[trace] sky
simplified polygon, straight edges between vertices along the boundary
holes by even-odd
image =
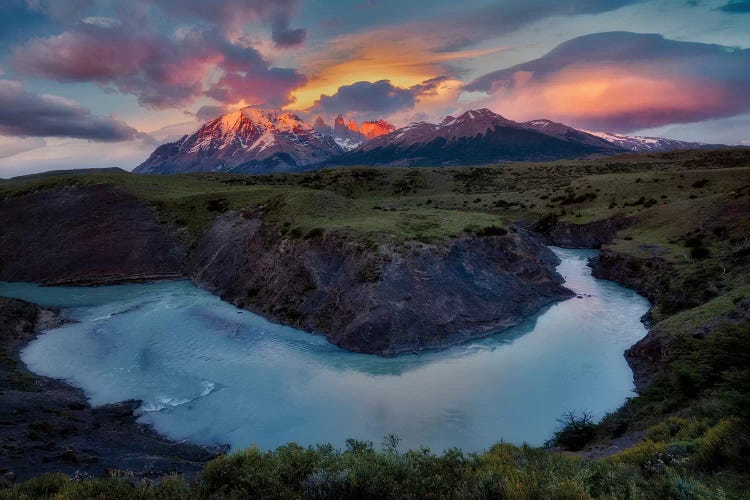
[[[484,107],[515,121],[546,118],[588,130],[653,135],[700,142],[750,145],[750,0],[397,0],[17,0],[0,0],[0,178],[54,169],[108,167],[135,168],[161,143],[175,140],[222,113],[250,105],[290,110],[311,121],[319,115],[330,121],[338,113],[358,121],[384,118],[398,127],[419,120],[438,121],[444,116]]]

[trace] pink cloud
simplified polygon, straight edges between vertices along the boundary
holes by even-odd
[[[226,103],[243,100],[249,103],[282,105],[291,101],[290,93],[305,82],[305,78],[295,70],[274,67],[254,48],[239,41],[231,42],[217,30],[180,30],[173,36],[165,36],[149,29],[140,30],[133,26],[80,23],[70,30],[55,36],[33,39],[14,51],[11,64],[20,72],[26,75],[53,79],[62,82],[93,82],[120,92],[135,95],[141,104],[155,108],[164,108],[184,105],[201,96],[208,95]],[[209,78],[216,69],[220,75],[218,83],[211,83]]]
[[[750,51],[708,44],[668,40],[659,35],[648,35],[624,32],[611,32],[583,36],[565,42],[541,58],[487,74],[466,85],[465,90],[488,93],[479,103],[518,120],[544,117],[570,123],[580,127],[624,132],[676,123],[686,123],[733,116],[750,111]]]

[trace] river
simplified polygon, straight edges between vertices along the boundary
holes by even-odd
[[[254,444],[266,449],[293,441],[303,445],[329,443],[342,448],[346,437],[372,441],[378,445],[387,433],[401,437],[401,449],[426,446],[437,452],[453,447],[478,452],[499,441],[540,445],[550,437],[562,412],[587,410],[598,417],[622,404],[633,392],[632,374],[622,352],[647,333],[640,319],[649,309],[648,301],[630,289],[592,277],[586,260],[597,252],[553,248],[562,261],[558,269],[577,297],[551,305],[521,325],[490,337],[439,351],[388,358],[347,352],[328,343],[325,338],[282,326],[231,305],[185,281],[93,287],[42,287],[26,283],[0,283],[0,294],[63,309],[63,314],[76,321],[42,334],[22,351],[22,360],[37,374],[64,379],[83,389],[94,406],[135,398],[142,401],[139,420],[171,438],[207,444],[228,443],[235,449]]]

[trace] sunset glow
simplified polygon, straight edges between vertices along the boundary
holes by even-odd
[[[532,10],[520,0],[398,3],[388,0],[349,2],[222,0],[207,8],[203,1],[141,0],[126,4],[107,0],[61,1],[11,0],[0,6],[7,27],[0,38],[0,135],[26,142],[0,141],[0,169],[22,172],[36,159],[51,156],[48,148],[60,141],[72,144],[66,157],[75,158],[74,141],[85,141],[91,150],[111,148],[116,142],[132,168],[153,146],[195,130],[208,119],[247,106],[288,110],[311,122],[319,115],[329,121],[339,114],[358,122],[383,119],[400,128],[415,120],[438,122],[445,116],[485,107],[512,120],[546,118],[584,129],[623,133],[658,128],[679,138],[736,144],[750,140],[740,125],[750,118],[750,14],[720,0],[691,4],[678,0],[590,2],[586,0],[561,3],[544,0]],[[43,125],[24,123],[30,107],[53,117]]]

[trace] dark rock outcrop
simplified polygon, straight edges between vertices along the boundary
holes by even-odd
[[[128,471],[142,477],[156,477],[175,472],[191,474],[198,472],[205,463],[222,452],[224,448],[207,448],[185,443],[172,442],[160,436],[150,428],[137,424],[134,413],[140,402],[130,401],[94,408],[90,407],[83,392],[58,380],[38,376],[28,371],[19,359],[19,350],[43,328],[53,326],[60,321],[53,312],[23,301],[0,297],[0,458],[0,474],[22,480],[47,472],[62,472],[72,475],[78,471],[94,475],[104,475],[110,470]]]
[[[617,233],[635,224],[637,220],[633,217],[619,217],[595,221],[582,224],[560,221],[553,214],[544,217],[531,228],[545,237],[550,244],[567,248],[576,248],[589,249],[598,248],[613,241]]]
[[[670,336],[657,325],[642,339],[625,351],[625,356],[634,374],[634,381],[637,390],[642,390],[650,384],[656,374],[663,369],[669,358],[670,354],[669,340]],[[750,299],[745,299],[736,303],[733,309],[706,322],[702,322],[693,328],[684,332],[685,334],[702,338],[708,337],[721,328],[729,324],[739,325],[750,323]]]
[[[0,200],[0,280],[57,283],[99,284],[119,281],[176,277],[181,276],[185,252],[171,233],[159,223],[153,210],[132,195],[107,184],[48,189]]]
[[[278,321],[311,331],[325,333],[330,341],[348,350],[389,355],[444,346],[491,334],[519,323],[545,305],[572,295],[562,284],[563,279],[553,270],[559,259],[531,233],[519,228],[503,236],[455,239],[441,244],[408,243],[400,247],[368,244],[344,239],[330,232],[306,239],[286,239],[275,226],[265,224],[255,215],[246,217],[234,212],[217,219],[198,244],[193,256],[192,275],[196,283],[218,294],[224,299]]]

